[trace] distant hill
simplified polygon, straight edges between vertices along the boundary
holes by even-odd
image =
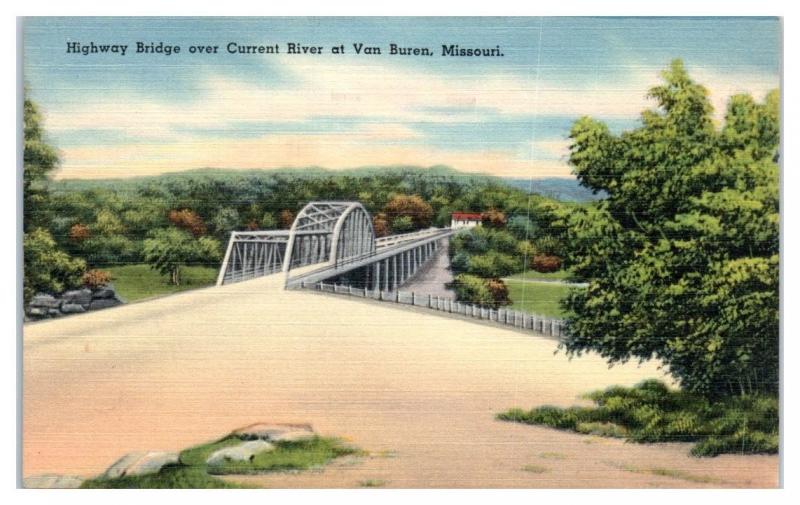
[[[63,179],[51,182],[51,187],[58,191],[79,191],[94,188],[111,188],[121,192],[131,191],[150,181],[177,181],[195,179],[229,180],[281,176],[303,177],[312,178],[337,176],[350,177],[370,177],[378,175],[408,175],[468,179],[476,182],[487,181],[502,183],[527,192],[531,189],[531,179],[502,178],[483,174],[462,172],[447,166],[441,165],[427,167],[408,165],[394,165],[392,166],[369,166],[335,170],[317,167],[265,169],[236,169],[206,168],[164,173],[160,175],[110,179]],[[531,192],[563,201],[584,202],[600,198],[578,184],[577,180],[560,178],[533,179],[533,187]]]
[[[509,185],[527,192],[535,193],[544,196],[562,201],[577,202],[585,202],[598,200],[604,197],[604,193],[595,194],[590,190],[580,185],[576,178],[560,178],[550,177],[552,178],[530,179],[506,178],[502,179]]]

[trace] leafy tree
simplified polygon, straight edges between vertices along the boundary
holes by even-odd
[[[388,220],[385,213],[377,213],[373,218],[373,226],[376,237],[384,237],[390,234],[390,229]]]
[[[399,216],[393,219],[391,225],[391,229],[393,233],[398,234],[412,232],[415,228],[414,223],[411,217],[406,215],[402,215],[404,216]]]
[[[181,278],[180,273],[183,266],[193,264],[205,264],[220,260],[220,242],[210,237],[195,238],[188,232],[174,228],[156,230],[151,233],[151,237],[144,241],[143,253],[145,261],[162,274],[169,275],[171,284],[180,285]]]
[[[531,240],[537,235],[537,228],[534,222],[528,217],[521,215],[513,216],[508,220],[507,227],[508,231],[512,233],[518,240]]]
[[[400,194],[393,197],[386,205],[384,210],[390,223],[394,226],[394,222],[400,217],[406,217],[410,218],[413,224],[413,229],[421,229],[429,227],[431,223],[433,215],[433,208],[418,195],[404,195]]]
[[[277,229],[278,223],[276,219],[272,213],[266,212],[262,217],[260,221],[260,228],[268,230]]]
[[[74,242],[79,243],[84,241],[90,237],[91,233],[89,227],[80,223],[76,223],[70,227],[69,234],[69,239]]]
[[[288,209],[285,209],[280,212],[279,217],[279,224],[281,229],[290,229],[295,221],[295,213]]]
[[[169,221],[178,228],[188,231],[196,238],[206,234],[207,230],[206,226],[201,216],[197,213],[189,209],[182,209],[180,210],[171,210],[168,215]]]
[[[78,287],[81,283],[81,278],[87,266],[83,260],[71,258],[68,254],[58,249],[56,244],[49,232],[41,228],[37,228],[24,234],[23,244],[24,250],[24,280],[23,297],[26,305],[36,293],[41,292],[55,294],[60,293],[67,289]]]
[[[678,59],[663,74],[664,84],[649,90],[659,109],[642,112],[641,127],[615,136],[605,124],[583,117],[572,126],[570,160],[581,183],[595,191],[604,191],[608,196],[593,206],[575,209],[566,220],[566,260],[578,278],[589,281],[588,289],[573,290],[564,304],[570,311],[566,349],[571,354],[594,350],[613,363],[632,359],[661,359],[685,389],[712,397],[760,392],[776,393],[778,388],[779,220],[777,148],[779,144],[779,99],[775,91],[761,105],[742,95],[730,99],[722,130],[715,129],[706,90],[690,78]]]
[[[47,182],[49,174],[58,166],[59,160],[56,150],[45,142],[44,131],[41,125],[42,121],[38,107],[30,100],[26,98],[24,102],[23,118],[24,126],[23,183],[23,229],[25,233],[37,227],[48,227],[48,210],[46,206],[48,198]]]
[[[120,218],[114,212],[106,208],[102,208],[97,214],[96,221],[94,225],[94,231],[101,235],[112,235],[124,233],[125,228]]]
[[[212,219],[211,223],[218,237],[224,237],[239,226],[240,217],[238,212],[236,209],[228,207],[223,207],[218,210]]]
[[[481,219],[483,226],[490,228],[494,228],[498,229],[505,228],[507,221],[506,215],[503,212],[496,209],[491,209],[481,213]]]

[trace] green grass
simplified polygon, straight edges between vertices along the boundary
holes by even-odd
[[[725,453],[740,454],[766,453],[773,454],[778,452],[778,401],[776,397],[762,396],[748,396],[729,398],[713,402],[683,391],[670,390],[661,381],[647,380],[630,389],[617,386],[587,394],[586,398],[593,400],[596,407],[564,407],[542,406],[530,410],[512,409],[497,416],[501,420],[540,425],[587,434],[621,438],[640,443],[669,442],[695,442],[691,452],[694,456],[714,456]]]
[[[571,273],[567,270],[561,270],[554,272],[542,273],[531,270],[507,277],[510,279],[531,280],[544,280],[549,281],[560,280],[564,280],[568,278]]]
[[[531,473],[540,474],[548,471],[550,470],[546,467],[540,465],[528,464],[529,465],[524,465],[521,469],[524,471]]]
[[[611,466],[628,472],[640,474],[647,474],[672,478],[697,483],[711,483],[722,484],[724,481],[705,475],[698,475],[683,471],[669,468],[659,467],[654,467],[642,468],[626,464],[611,464]]]
[[[372,488],[383,487],[388,483],[386,481],[379,479],[368,479],[366,480],[359,481],[359,486],[367,488]]]
[[[229,461],[222,465],[210,467],[206,464],[207,458],[218,449],[239,444],[243,441],[236,436],[230,435],[219,440],[187,449],[181,452],[178,464],[166,466],[156,474],[108,479],[98,478],[85,481],[81,487],[88,488],[238,488],[243,486],[219,479],[214,475],[239,475],[265,473],[278,471],[305,470],[325,465],[333,459],[346,455],[361,454],[360,450],[344,445],[337,438],[317,437],[304,441],[286,442],[275,442],[276,448],[271,451],[257,454],[249,461]]]
[[[560,318],[566,315],[560,305],[560,300],[565,297],[571,287],[555,283],[505,280],[509,293],[509,297],[512,302],[510,308],[548,317]]]
[[[174,293],[191,289],[213,285],[216,281],[217,269],[201,266],[184,267],[181,271],[181,286],[169,285],[168,276],[160,274],[145,264],[134,264],[103,269],[111,273],[113,285],[118,293],[125,301],[130,302],[156,296]]]

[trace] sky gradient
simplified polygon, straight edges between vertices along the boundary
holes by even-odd
[[[127,177],[206,167],[239,169],[319,166],[334,169],[374,165],[448,165],[463,171],[526,178],[571,176],[566,157],[570,124],[584,114],[606,121],[616,132],[636,125],[640,111],[654,105],[645,95],[672,58],[683,58],[691,75],[708,88],[719,120],[729,95],[746,91],[759,99],[780,83],[781,25],[776,18],[27,18],[24,23],[24,78],[28,93],[42,109],[49,138],[61,153],[62,164],[56,178],[94,178]],[[464,48],[500,46],[503,57],[440,57],[442,44],[457,44]],[[67,54],[67,42],[128,45],[127,54]],[[282,54],[227,54],[227,43],[278,45]],[[179,55],[135,54],[137,40],[182,46]],[[435,56],[390,56],[388,44],[431,48]],[[287,42],[324,47],[323,55],[287,55],[285,51]],[[355,55],[353,43],[382,47],[383,55]],[[192,45],[219,45],[219,54],[190,54]],[[330,47],[344,44],[345,55],[330,54]]]

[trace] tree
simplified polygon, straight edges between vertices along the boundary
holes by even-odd
[[[205,264],[220,260],[220,242],[210,237],[195,238],[188,232],[174,228],[154,230],[150,237],[144,241],[143,252],[145,261],[161,273],[170,276],[170,284],[180,285],[181,279],[181,267],[192,264]]]
[[[571,354],[594,350],[612,363],[655,358],[662,361],[685,389],[712,397],[760,392],[775,393],[778,387],[779,263],[779,205],[777,153],[779,142],[779,99],[775,90],[762,105],[743,95],[731,97],[722,130],[715,129],[705,88],[691,80],[679,59],[663,75],[665,83],[649,90],[659,109],[642,112],[641,127],[615,136],[605,124],[583,117],[572,128],[570,161],[581,183],[597,192],[604,191],[608,196],[595,205],[576,209],[566,218],[565,260],[578,278],[589,282],[588,288],[573,290],[564,303],[570,312],[566,350]]]
[[[23,181],[23,229],[25,233],[37,227],[48,227],[48,210],[46,206],[48,197],[47,184],[49,174],[58,166],[59,160],[56,150],[45,142],[43,129],[41,125],[41,116],[36,105],[30,100],[26,98],[24,102],[23,118],[24,126]]]
[[[377,213],[373,218],[373,226],[376,237],[384,237],[390,234],[389,223],[385,213]]]
[[[398,234],[407,233],[413,231],[415,228],[413,221],[411,217],[406,215],[402,215],[397,217],[392,220],[391,225],[391,229],[393,233]]]
[[[494,228],[498,229],[505,228],[507,221],[506,215],[503,212],[496,209],[491,209],[481,213],[481,219],[483,226],[490,228]]]
[[[409,217],[413,224],[413,230],[421,229],[429,227],[431,223],[433,215],[433,208],[418,195],[396,195],[387,203],[384,209],[388,220],[394,227],[394,222],[401,217]]]
[[[169,221],[178,228],[189,231],[194,237],[199,237],[206,234],[207,230],[205,224],[199,214],[189,209],[182,209],[180,210],[170,210],[168,217]]]
[[[279,224],[281,229],[290,229],[293,224],[295,219],[295,215],[290,209],[285,209],[280,212],[279,217]]]
[[[239,212],[234,208],[224,207],[219,209],[211,220],[211,223],[218,237],[223,237],[227,235],[238,227],[240,219]]]
[[[90,237],[91,233],[89,227],[80,223],[76,223],[70,227],[69,234],[69,239],[74,242],[79,243],[84,241]]]
[[[86,269],[86,263],[81,259],[75,259],[57,248],[56,244],[50,233],[40,227],[24,234],[23,244],[24,250],[24,279],[23,298],[26,305],[36,293],[41,292],[56,294],[71,288],[78,287],[81,283],[81,277]]]

